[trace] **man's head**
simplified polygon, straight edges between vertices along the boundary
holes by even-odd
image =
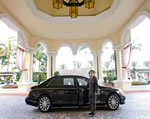
[[[94,77],[95,73],[95,71],[94,70],[90,70],[89,72],[89,76],[92,77]]]

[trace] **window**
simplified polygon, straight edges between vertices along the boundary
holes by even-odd
[[[57,77],[53,79],[50,81],[49,87],[59,87],[63,86],[63,81],[61,77]]]
[[[86,86],[87,84],[87,80],[84,78],[77,78],[79,85],[80,86]]]
[[[62,86],[63,83],[62,78],[58,77],[54,79],[55,81],[55,87],[59,87]]]
[[[54,87],[55,86],[55,82],[53,78],[49,83],[48,87],[49,86],[50,87]]]
[[[74,86],[74,79],[72,78],[64,78],[64,86]]]

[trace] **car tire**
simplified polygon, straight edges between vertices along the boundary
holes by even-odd
[[[40,111],[44,112],[48,112],[51,108],[51,101],[49,96],[45,95],[44,95],[40,97],[38,101],[38,106],[40,110]]]
[[[111,110],[117,110],[120,104],[120,99],[118,95],[114,93],[110,95],[109,94],[107,101],[107,107]]]

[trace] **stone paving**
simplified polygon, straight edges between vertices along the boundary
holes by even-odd
[[[53,109],[51,112],[45,113],[40,112],[38,108],[27,105],[24,103],[25,96],[10,96],[6,95],[4,96],[0,96],[0,119],[90,119],[87,114],[89,113],[89,109],[87,108],[77,109],[79,108],[66,109]],[[127,98],[127,101],[125,105],[121,105],[118,110],[114,111],[111,111],[104,108],[98,108],[96,113],[96,117],[93,118],[96,119],[150,119],[150,92],[145,92],[141,93],[128,93],[126,94]]]

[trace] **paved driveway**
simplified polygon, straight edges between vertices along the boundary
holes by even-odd
[[[88,119],[90,118],[86,115],[90,112],[89,111],[87,108],[77,109],[55,109],[51,112],[45,113],[41,113],[38,109],[38,108],[27,105],[24,103],[25,96],[0,96],[0,119]],[[114,111],[111,111],[104,108],[101,108],[97,109],[97,111],[95,119],[150,119],[150,94],[149,92],[145,93],[147,92],[143,93],[130,93],[126,94],[127,98],[127,101],[125,105],[121,105],[118,110]]]

